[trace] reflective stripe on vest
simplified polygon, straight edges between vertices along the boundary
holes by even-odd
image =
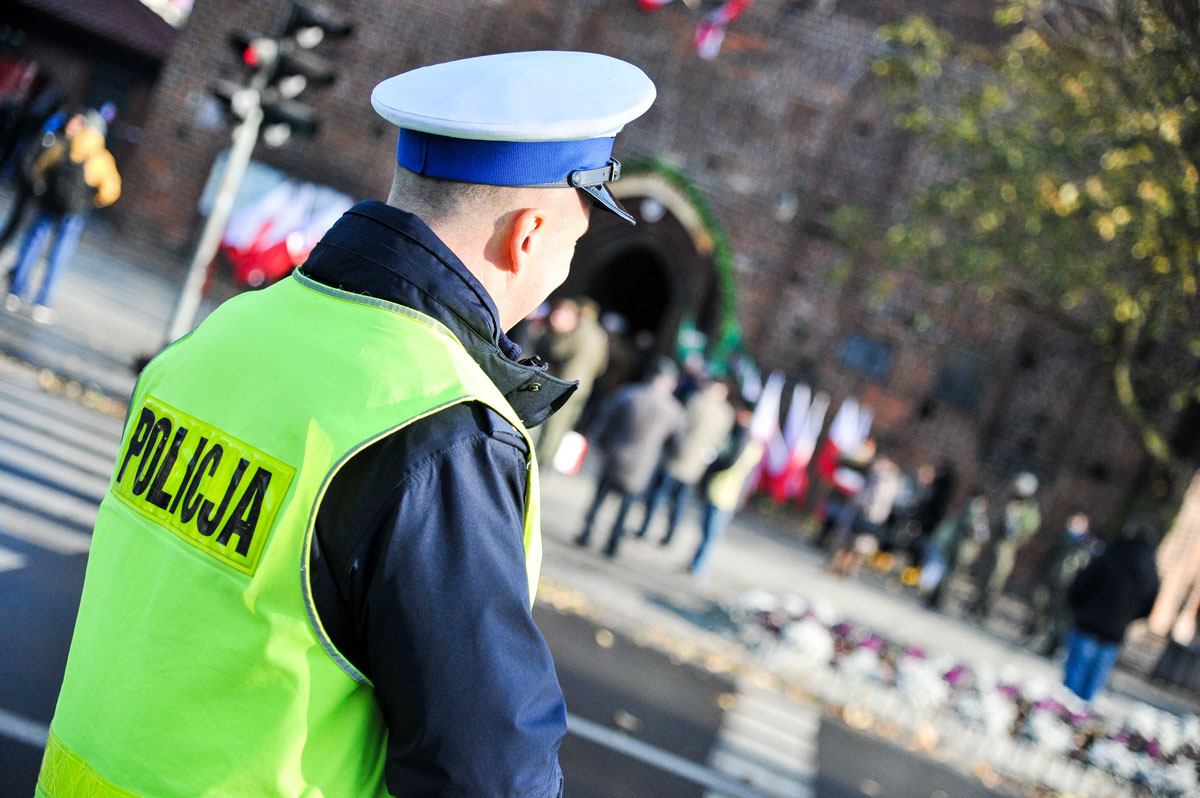
[[[329,480],[353,454],[415,420],[461,401],[480,401],[495,409],[529,439],[516,414],[458,341],[441,324],[408,309],[331,289],[297,275],[263,291],[244,295],[222,305],[195,332],[158,355],[139,380],[109,490],[99,510],[77,624],[38,788],[44,796],[353,796],[386,794],[382,778],[387,733],[370,684],[333,646],[313,609],[308,573],[312,525]],[[537,469],[530,444],[524,538],[531,600],[541,558]]]

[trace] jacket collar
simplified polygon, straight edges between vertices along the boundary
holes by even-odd
[[[527,428],[541,423],[566,402],[579,384],[549,376],[543,363],[517,360],[521,351],[502,331],[494,301],[462,262],[417,216],[376,200],[357,204],[344,214],[322,238],[301,268],[303,274],[333,287],[397,303],[431,316],[446,326],[500,390]]]

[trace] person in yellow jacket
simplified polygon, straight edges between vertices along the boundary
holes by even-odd
[[[556,752],[566,732],[566,711],[551,655],[531,616],[541,558],[538,469],[528,431],[564,403],[573,388],[521,354],[505,334],[566,278],[575,245],[589,225],[593,204],[629,218],[604,185],[620,174],[612,153],[614,135],[654,101],[653,83],[634,65],[593,53],[549,51],[492,55],[423,67],[381,82],[371,96],[376,111],[401,129],[389,201],[361,201],[334,223],[295,274],[265,289],[242,294],[217,308],[198,328],[157,355],[138,378],[111,483],[99,510],[76,627],[37,787],[37,798],[221,796],[332,798],[385,795],[556,798],[564,786]]]
[[[43,323],[52,323],[55,317],[50,305],[56,288],[75,250],[90,209],[109,206],[120,197],[121,182],[114,160],[106,148],[104,134],[87,114],[79,113],[69,118],[58,141],[39,156],[34,166],[35,190],[39,203],[38,212],[24,238],[5,305],[6,310],[14,311],[32,300],[31,314],[34,320]],[[37,296],[33,297],[32,274],[47,242],[53,235],[54,239]]]

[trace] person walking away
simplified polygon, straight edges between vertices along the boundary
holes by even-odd
[[[586,514],[583,527],[574,542],[580,547],[588,545],[597,513],[607,497],[615,492],[620,502],[604,552],[609,559],[616,556],[624,533],[626,516],[633,503],[646,489],[667,441],[680,434],[685,424],[684,411],[672,394],[676,383],[677,370],[668,360],[659,365],[649,382],[628,387],[614,397],[596,437],[596,442],[602,453],[602,463],[594,498]]]
[[[911,566],[918,569],[922,567],[930,541],[944,518],[954,493],[956,480],[954,465],[948,460],[944,460],[935,467],[929,464],[922,465],[918,470],[919,496],[911,517],[916,533],[908,543],[907,547]]]
[[[636,537],[644,538],[659,507],[665,502],[669,503],[667,528],[660,542],[662,546],[669,545],[693,491],[694,487],[728,441],[735,422],[735,412],[728,400],[730,392],[728,384],[717,380],[710,380],[688,400],[685,406],[685,429],[673,451],[665,459],[663,476],[647,498],[644,517]]]
[[[574,428],[592,392],[596,380],[606,367],[609,347],[607,334],[599,322],[599,306],[590,299],[582,298],[577,300],[565,299],[556,303],[548,318],[549,329],[543,344],[550,373],[566,381],[577,381],[578,388],[565,404],[542,426],[537,451],[540,460],[550,463],[564,435]]]
[[[993,526],[985,568],[980,578],[977,595],[969,610],[969,614],[982,619],[987,618],[1004,589],[1015,564],[1017,550],[1037,532],[1041,519],[1040,510],[1035,495],[1038,488],[1038,480],[1031,472],[1022,472],[1015,477],[1010,489],[1010,497],[1003,506],[1001,514]]]
[[[963,508],[954,518],[943,521],[931,540],[929,554],[922,569],[918,585],[920,591],[925,594],[925,605],[931,609],[942,609],[949,584],[965,577],[976,561],[979,553],[989,538],[988,501],[982,491],[977,490],[970,497]]]
[[[753,415],[752,410],[746,407],[739,407],[735,412],[735,422],[726,451],[711,464],[700,485],[704,500],[701,516],[701,539],[687,567],[688,573],[697,578],[703,578],[708,572],[714,550],[744,500],[746,483],[762,459],[765,447],[764,442],[751,438],[750,427]]]
[[[893,505],[902,488],[902,473],[898,465],[888,458],[881,456],[876,458],[867,471],[867,481],[861,492],[852,499],[854,506],[844,521],[839,517],[836,547],[828,567],[829,572],[842,577],[852,577],[856,575],[864,559],[877,551],[879,547],[879,539],[891,514]]]
[[[44,176],[45,189],[39,198],[38,211],[22,243],[5,308],[11,311],[32,300],[31,316],[39,323],[53,323],[54,314],[50,307],[56,287],[73,255],[89,210],[110,206],[121,194],[121,181],[111,154],[107,151],[103,133],[82,114],[76,114],[66,122],[63,139],[39,156],[34,168],[34,173]],[[44,274],[36,298],[32,298],[32,279],[34,268],[49,239],[53,239]]]
[[[1068,594],[1068,603],[1073,619],[1067,638],[1068,653],[1064,666],[1064,684],[1083,700],[1090,701],[1104,687],[1109,673],[1118,658],[1127,628],[1134,621],[1149,615],[1160,588],[1150,528],[1143,523],[1132,523],[1124,529],[1120,538],[1082,570],[1071,585]]]
[[[1067,594],[1075,578],[1091,559],[1093,542],[1089,534],[1089,518],[1082,512],[1075,512],[1068,519],[1064,529],[1052,540],[1039,560],[1035,572],[1037,581],[1031,595],[1030,612],[1026,627],[1026,642],[1031,643],[1039,636],[1044,637],[1038,653],[1051,658],[1061,646],[1070,623],[1070,615],[1067,605]]]
[[[539,471],[527,428],[545,420],[574,388],[520,357],[505,334],[562,283],[594,209],[631,219],[605,185],[619,176],[612,138],[654,101],[654,83],[632,64],[594,53],[543,51],[492,55],[427,66],[382,81],[371,94],[375,110],[400,130],[388,200],[357,203],[330,228],[297,272],[264,289],[235,296],[149,363],[138,380],[109,490],[99,509],[77,623],[39,780],[38,796],[385,796],[562,796],[558,749],[566,733],[566,711],[550,652],[531,615],[541,560]]]

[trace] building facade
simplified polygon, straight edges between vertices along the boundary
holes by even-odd
[[[652,166],[631,172],[616,186],[643,224],[629,230],[599,220],[581,243],[566,293],[588,293],[665,342],[684,320],[713,335],[729,313],[740,321],[743,345],[764,371],[778,369],[840,399],[854,395],[874,409],[878,448],[908,466],[948,459],[958,465],[960,494],[977,485],[998,494],[1018,470],[1033,470],[1042,479],[1045,527],[1056,532],[1068,512],[1081,507],[1103,525],[1117,514],[1142,466],[1142,453],[1106,388],[1107,376],[1081,339],[1012,307],[979,302],[971,286],[928,287],[915,275],[887,275],[848,260],[830,232],[829,214],[849,203],[886,215],[931,166],[917,143],[893,127],[869,69],[879,51],[878,26],[917,10],[975,42],[996,43],[991,0],[759,0],[730,26],[718,58],[703,61],[692,46],[700,11],[676,2],[648,15],[632,0],[360,0],[344,7],[357,27],[351,38],[322,47],[339,68],[337,83],[312,97],[322,123],[316,138],[272,150],[259,145],[255,158],[302,178],[366,198],[387,194],[395,132],[371,111],[367,98],[378,79],[432,62],[515,49],[585,49],[622,57],[642,67],[658,85],[659,99],[618,141],[618,158]],[[226,39],[231,30],[268,31],[279,24],[288,0],[198,0],[160,80],[120,211],[129,229],[151,233],[183,252],[197,229],[196,203],[214,157],[228,142],[228,128],[214,113],[207,85],[217,77],[238,78],[240,66]]]

